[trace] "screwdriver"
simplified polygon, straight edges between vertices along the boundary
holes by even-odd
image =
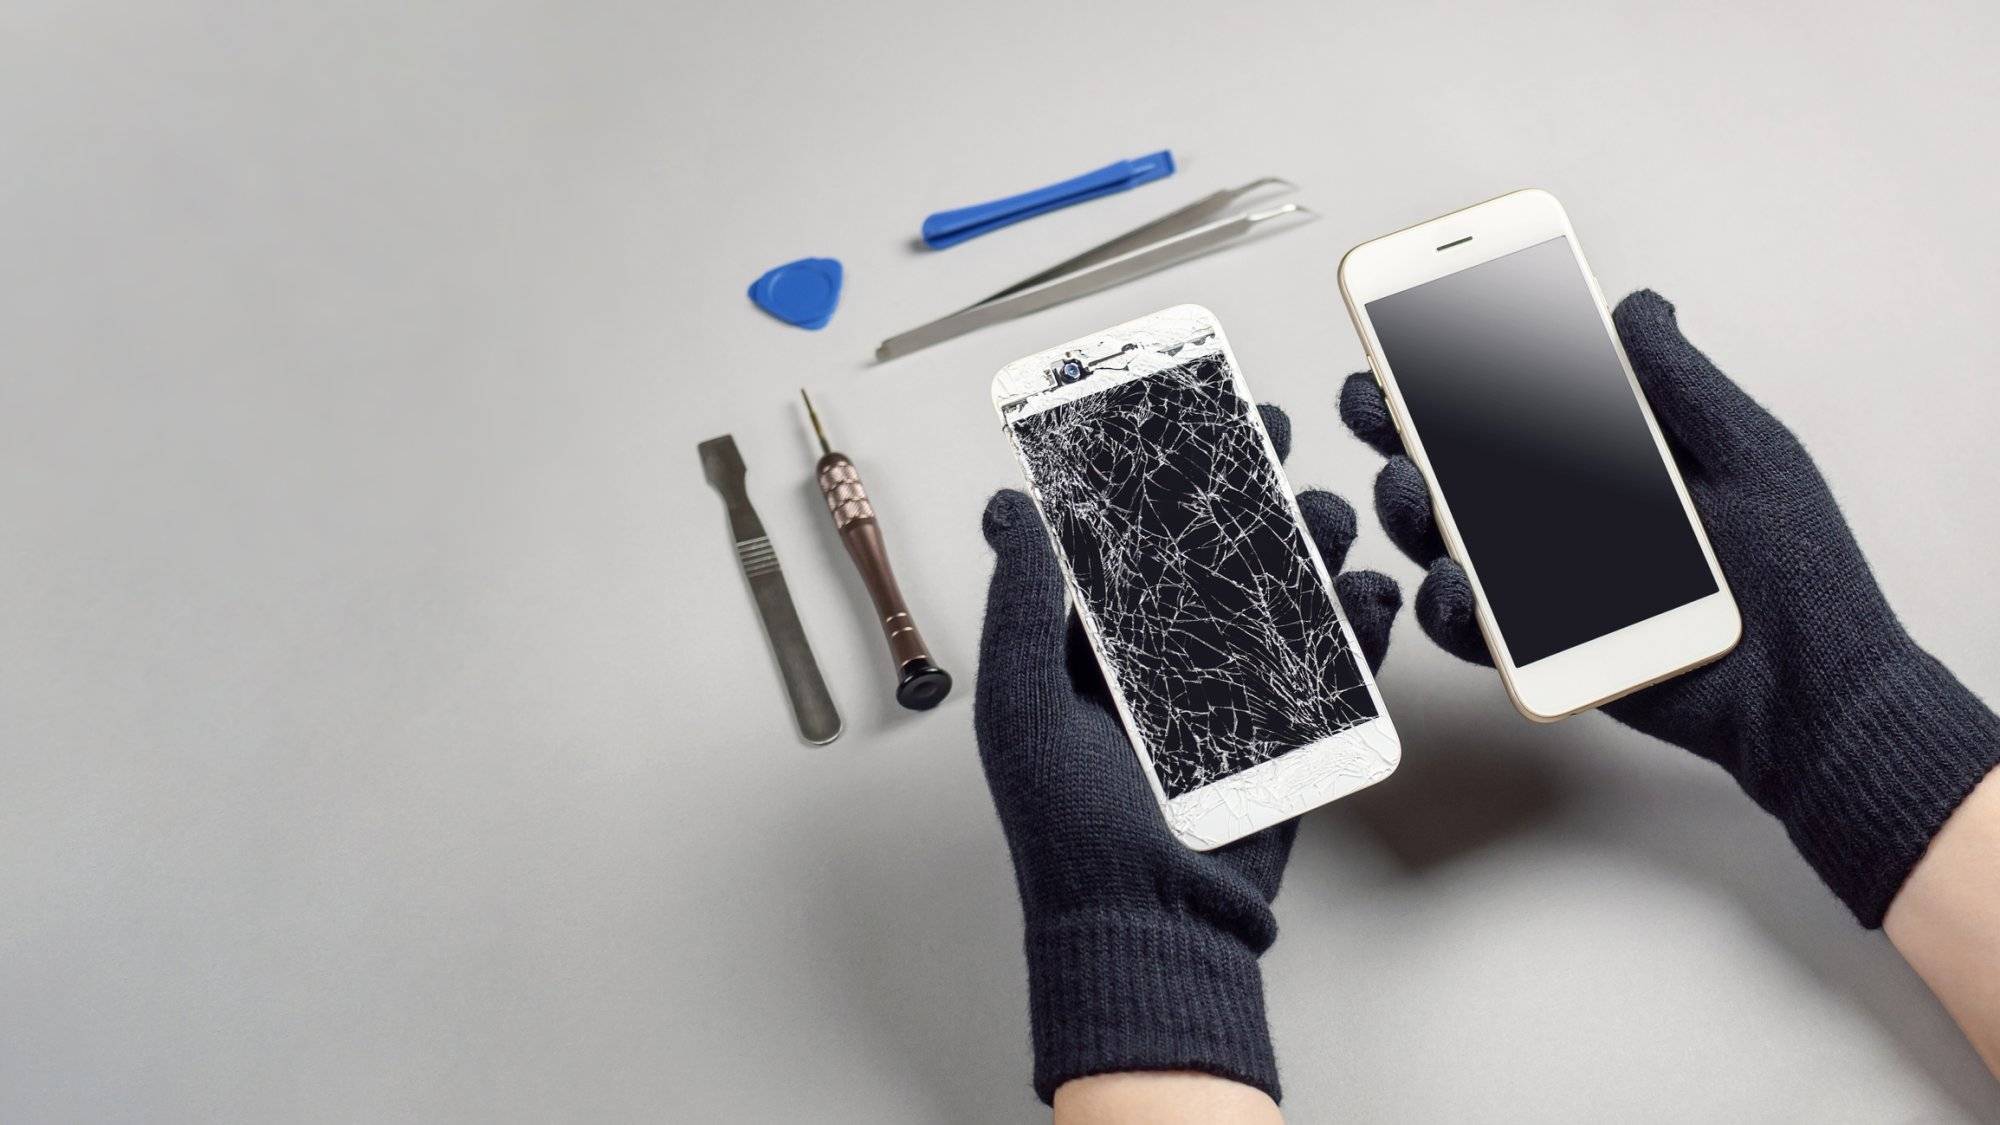
[[[896,701],[909,710],[928,710],[944,700],[952,685],[951,676],[931,659],[894,576],[877,519],[852,459],[832,448],[810,396],[800,388],[822,455],[815,468],[816,482],[826,500],[835,528],[861,576],[875,608],[898,676]]]

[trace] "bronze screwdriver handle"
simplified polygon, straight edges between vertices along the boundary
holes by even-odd
[[[878,521],[853,462],[843,452],[829,452],[816,463],[816,481],[826,501],[835,526],[868,591],[899,677],[896,700],[906,708],[921,710],[932,708],[945,697],[951,687],[951,677],[933,662],[894,576]]]

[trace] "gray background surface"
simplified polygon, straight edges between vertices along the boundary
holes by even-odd
[[[1453,3],[667,6],[641,3],[51,4],[0,7],[0,498],[0,1118],[1033,1120],[1016,899],[969,731],[977,633],[990,560],[976,528],[984,497],[1019,478],[985,401],[990,373],[1016,356],[1181,300],[1217,310],[1255,387],[1297,422],[1292,478],[1365,499],[1377,459],[1339,429],[1331,399],[1360,356],[1334,287],[1338,255],[1362,239],[1527,184],[1565,199],[1608,292],[1652,284],[1679,302],[1689,333],[1805,436],[1911,629],[1982,694],[2000,694],[1995,588],[1997,432],[1994,5],[1543,5],[1473,12]],[[2000,1120],[2000,1090],[1881,934],[1859,932],[1767,819],[1718,771],[1594,716],[1539,729],[1513,715],[1495,678],[1433,650],[1405,616],[1381,683],[1407,744],[1392,782],[1308,818],[1278,907],[1284,935],[1267,960],[1273,1027],[1296,1120]],[[874,343],[1206,191],[1271,173],[1300,182],[1319,223],[876,369]],[[820,508],[794,391],[806,383],[869,479],[911,599],[960,688],[938,713],[898,712],[863,598]],[[797,743],[693,445],[732,430],[849,727],[830,749]],[[1175,178],[932,255],[909,247],[921,217],[1167,145],[1183,163]],[[765,267],[808,253],[842,257],[851,286],[830,328],[807,334],[754,312],[742,290]],[[1368,520],[1355,561],[1417,578]]]

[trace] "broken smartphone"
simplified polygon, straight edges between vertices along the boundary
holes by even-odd
[[[1267,432],[1213,314],[1190,304],[1176,307],[1015,362],[995,376],[991,394],[1068,579],[1071,599],[1098,659],[1111,697],[1175,837],[1196,850],[1220,846],[1384,779],[1400,761],[1400,742],[1334,594],[1331,577],[1306,529]]]

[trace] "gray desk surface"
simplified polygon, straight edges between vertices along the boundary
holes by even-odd
[[[1363,238],[1526,184],[1562,196],[1609,291],[1652,284],[1679,302],[1692,335],[1806,437],[1912,630],[1989,698],[1998,695],[1996,302],[1994,6],[1544,5],[1504,15],[1420,4],[717,5],[587,4],[110,5],[22,2],[0,14],[0,332],[7,371],[0,392],[0,901],[0,1118],[1032,1120],[1016,898],[969,734],[975,651],[989,558],[976,528],[984,497],[1018,478],[985,401],[989,374],[1013,356],[1181,300],[1218,310],[1256,387],[1297,421],[1293,479],[1365,498],[1375,459],[1337,428],[1334,389],[1361,360],[1334,288],[1338,255]],[[1770,823],[1719,772],[1594,716],[1540,729],[1513,716],[1495,679],[1430,649],[1405,617],[1382,681],[1408,749],[1392,784],[1308,818],[1279,906],[1284,935],[1267,961],[1274,1032],[1297,1120],[2000,1120],[2000,1090],[1881,935],[1856,930]],[[1296,179],[1321,222],[877,369],[873,343],[1201,192],[1268,173]],[[806,383],[869,477],[910,594],[960,689],[936,714],[897,711],[865,606],[820,510],[794,388]],[[850,728],[830,749],[796,743],[693,445],[732,430]],[[1178,177],[933,255],[910,248],[920,217],[1166,145],[1183,161]],[[808,253],[842,257],[850,291],[825,332],[798,332],[755,313],[742,290],[765,267]],[[1356,561],[1416,578],[1369,522]]]

